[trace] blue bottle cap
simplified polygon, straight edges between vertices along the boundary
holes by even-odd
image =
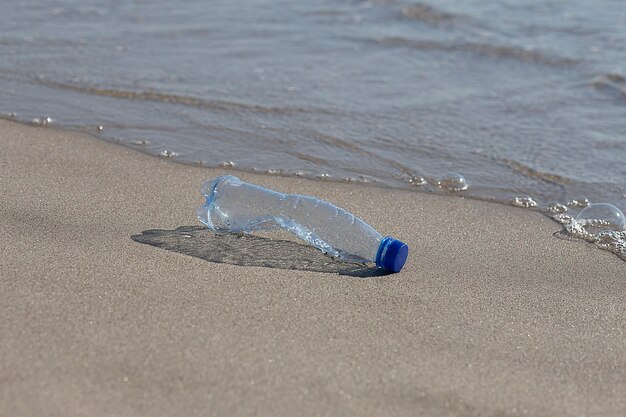
[[[404,243],[390,237],[385,237],[381,242],[377,252],[375,263],[378,267],[386,269],[393,272],[399,272],[403,267],[408,256],[408,246]]]

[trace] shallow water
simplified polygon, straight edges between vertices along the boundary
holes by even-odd
[[[582,198],[626,207],[626,4],[617,0],[583,1],[442,1],[427,3],[396,1],[317,0],[301,2],[259,0],[166,2],[161,0],[125,2],[61,0],[12,2],[0,16],[0,113],[21,120],[81,130],[179,161],[273,173],[376,183],[400,187],[447,191],[515,203],[514,197],[527,196],[540,207]],[[453,173],[463,174],[464,184]]]

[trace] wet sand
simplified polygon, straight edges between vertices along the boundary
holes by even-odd
[[[365,278],[321,272],[218,263],[137,242],[131,238],[151,229],[170,230],[198,224],[193,211],[200,201],[199,186],[203,180],[225,172],[176,164],[82,135],[0,121],[0,252],[0,416],[249,415],[301,415],[572,416],[585,415],[624,416],[626,408],[626,264],[613,255],[583,243],[554,238],[561,226],[531,211],[465,199],[288,178],[238,174],[241,178],[286,192],[312,193],[354,212],[382,232],[406,241],[411,247],[409,262],[400,274]],[[265,241],[263,253],[249,252],[249,257],[280,259],[281,245]]]

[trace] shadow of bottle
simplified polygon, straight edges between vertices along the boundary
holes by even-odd
[[[252,266],[331,273],[359,277],[374,277],[388,275],[388,271],[364,264],[339,261],[324,254],[317,249],[310,246],[291,241],[273,239],[247,234],[216,234],[204,227],[198,226],[184,226],[173,230],[165,230],[157,229],[144,231],[140,234],[131,236],[133,241],[195,257],[211,262],[245,266]]]

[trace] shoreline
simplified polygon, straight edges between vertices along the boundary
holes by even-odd
[[[546,199],[538,195],[508,192],[498,196],[496,190],[469,184],[469,191],[450,191],[442,189],[435,184],[437,177],[422,177],[426,182],[420,186],[413,185],[409,179],[406,183],[397,178],[397,181],[403,185],[382,182],[376,179],[368,181],[350,180],[343,178],[301,175],[282,172],[279,168],[275,173],[254,169],[245,169],[230,165],[218,166],[205,165],[202,161],[193,161],[192,158],[181,159],[176,156],[165,156],[148,150],[141,145],[125,142],[115,139],[98,136],[97,132],[85,126],[81,128],[74,128],[52,124],[37,124],[33,122],[17,118],[8,114],[0,115],[0,120],[18,124],[28,127],[44,128],[58,131],[82,134],[94,139],[121,146],[154,158],[167,160],[175,164],[228,172],[273,177],[303,179],[316,182],[327,183],[352,184],[356,186],[390,189],[413,193],[466,198],[473,200],[498,204],[538,212],[551,219],[553,214],[549,209],[550,204],[557,204],[566,205],[567,197]],[[513,200],[529,197],[539,203],[537,207],[527,207],[516,205]],[[547,174],[541,174],[547,177],[559,178],[559,175]],[[607,202],[611,204],[617,204],[612,201],[593,201],[597,202]],[[557,181],[555,185],[563,185]],[[456,174],[452,171],[447,174]],[[580,194],[577,198],[584,197]],[[43,115],[40,119],[44,119]]]
[[[4,341],[0,358],[0,415],[190,415],[294,415],[527,415],[540,416],[593,415],[620,416],[626,411],[626,375],[621,371],[626,363],[626,276],[624,263],[614,255],[591,246],[553,237],[562,226],[538,212],[466,198],[334,182],[256,174],[179,164],[84,134],[0,120],[1,211],[0,310],[0,339]],[[296,259],[304,250],[286,241],[270,240],[225,252],[211,262],[192,254],[139,243],[131,238],[152,230],[167,231],[170,239],[180,227],[199,226],[194,211],[200,200],[200,182],[225,172],[282,192],[315,195],[347,209],[381,232],[405,241],[412,250],[404,270],[398,274],[366,278],[275,265],[288,249]],[[244,266],[235,262],[252,259],[259,264]],[[217,251],[224,245],[211,243],[211,251]]]
[[[153,158],[164,160],[180,165],[206,169],[217,172],[224,172],[235,175],[251,175],[256,176],[292,179],[301,179],[315,182],[353,185],[364,188],[393,190],[404,192],[466,199],[482,202],[497,204],[538,213],[550,220],[560,227],[561,234],[560,238],[579,242],[583,244],[593,244],[588,239],[581,237],[575,237],[565,233],[565,223],[556,218],[561,214],[571,215],[575,218],[581,207],[574,204],[574,213],[568,210],[572,208],[571,203],[563,204],[554,202],[546,205],[538,205],[532,197],[521,195],[509,200],[499,199],[493,196],[482,196],[478,194],[468,194],[464,191],[448,191],[439,189],[431,183],[417,187],[400,187],[379,182],[370,182],[348,181],[344,179],[311,177],[278,172],[274,174],[267,172],[241,169],[233,166],[214,167],[166,156],[153,154],[140,147],[131,145],[114,139],[99,137],[95,133],[44,124],[38,125],[24,121],[0,116],[0,120],[6,121],[29,127],[52,129],[60,132],[75,133],[88,136],[89,138],[120,146]],[[626,253],[618,251],[615,247],[595,245],[598,249],[608,251],[626,262]],[[556,211],[551,211],[551,206],[558,206],[563,207],[569,211],[564,212],[560,208]],[[529,201],[537,206],[527,206]]]

